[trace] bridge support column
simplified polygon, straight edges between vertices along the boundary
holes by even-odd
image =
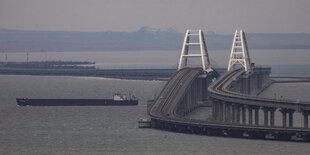
[[[293,118],[294,110],[290,109],[292,110],[289,110],[288,114],[289,112],[289,127],[292,128],[293,126]]]
[[[289,115],[289,125],[288,127],[292,128],[293,126],[293,113],[296,111],[292,109],[281,108],[283,109],[280,109],[280,111],[282,114],[282,125],[283,127],[287,127],[287,112]]]
[[[219,108],[218,117],[219,115],[218,119],[219,117],[219,121],[223,121],[223,104],[222,103],[218,103]]]
[[[231,105],[227,103],[225,105],[226,109],[225,107],[225,121],[227,122],[231,122]]]
[[[256,107],[254,108],[255,112],[255,125],[259,125],[259,107]]]
[[[270,126],[272,126],[272,128],[275,124],[275,114],[276,108],[270,108],[269,112],[270,110]]]
[[[235,104],[231,104],[230,109],[231,107],[231,123],[235,123],[235,114],[236,116],[235,111]]]
[[[282,127],[286,127],[286,126],[287,116],[286,118],[287,114],[286,110],[282,109],[280,111],[282,114]]]
[[[240,105],[237,104],[236,107],[236,123],[240,123]]]
[[[231,108],[232,110],[232,123],[236,123],[236,104],[232,104]]]
[[[246,124],[246,109],[243,105],[242,107],[242,123],[245,124]]]
[[[227,110],[228,104],[224,102],[223,103],[223,121],[226,122],[227,122]]]
[[[254,124],[251,122],[253,121],[252,116],[253,116],[252,111],[253,111],[252,107],[248,106],[248,124],[250,125]]]
[[[303,111],[302,113],[304,117],[304,128],[306,128],[307,130],[308,126],[308,119],[309,111]]]
[[[264,113],[264,126],[268,126],[268,108],[264,107],[262,109]]]
[[[308,115],[304,115],[304,128],[308,128]]]
[[[213,100],[213,104],[212,108],[213,112],[213,118],[216,120],[218,120],[218,113],[219,109],[218,104],[216,100]]]

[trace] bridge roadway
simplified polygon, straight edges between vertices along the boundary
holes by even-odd
[[[243,73],[243,70],[238,69],[240,70],[235,70],[221,77],[218,81],[218,82],[214,83],[209,87],[208,91],[210,92],[210,96],[213,98],[218,99],[222,101],[224,101],[243,104],[257,106],[264,107],[285,108],[292,109],[298,111],[310,110],[310,102],[306,102],[297,100],[279,99],[266,98],[254,96],[247,95],[235,92],[229,91],[227,88],[230,83],[239,76]]]
[[[294,140],[301,141],[310,141],[310,129],[306,128],[282,127],[276,126],[270,126],[255,124],[246,124],[231,122],[221,122],[217,120],[199,120],[187,118],[176,113],[177,106],[182,100],[193,82],[199,75],[204,73],[201,69],[194,69],[184,68],[178,72],[168,81],[157,99],[154,103],[149,112],[152,121],[152,125],[154,128],[158,128],[180,132],[185,132],[209,135],[221,136],[238,137],[260,139]],[[209,94],[212,99],[223,102],[232,102],[245,105],[261,107],[263,106],[268,107],[285,108],[289,109],[290,108],[301,111],[301,110],[310,109],[310,104],[305,102],[296,103],[296,101],[286,100],[279,100],[250,96],[228,91],[227,88],[230,82],[243,73],[241,70],[235,70],[222,76],[208,88]]]
[[[186,92],[189,88],[192,82],[202,73],[202,69],[196,69],[184,68],[172,76],[169,80],[164,87],[157,100],[156,100],[149,113],[151,117],[155,119],[168,119],[168,120],[180,118],[180,117],[175,111],[178,104],[185,95]]]

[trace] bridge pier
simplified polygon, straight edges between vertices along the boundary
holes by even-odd
[[[222,101],[223,107],[223,122],[227,122],[227,104],[226,103]]]
[[[270,126],[274,127],[275,125],[275,114],[276,108],[269,108],[270,114]]]
[[[287,120],[286,122],[287,118],[286,115],[287,117],[287,112],[281,109],[280,111],[282,114],[282,127],[286,127],[286,124]]]
[[[218,103],[219,107],[219,121],[223,121],[223,103]]]
[[[227,122],[231,122],[231,104],[227,103],[225,105],[226,109],[225,107],[225,117],[226,115],[225,120]]]
[[[250,125],[254,124],[252,123],[253,121],[252,116],[254,115],[252,114],[253,108],[251,106],[247,106],[248,110],[248,124]]]
[[[254,107],[255,115],[255,125],[259,125],[259,107]]]
[[[243,105],[238,104],[234,103],[225,102],[216,100],[213,100],[213,106],[212,110],[213,118],[216,120],[223,122],[227,122],[239,124],[247,124],[247,120],[251,121],[249,124],[252,124],[252,111],[253,107],[252,106],[250,111],[249,109],[249,118],[247,119],[247,112],[246,108],[250,108]],[[257,116],[256,117],[258,123],[258,111],[257,112]],[[258,106],[257,109],[258,110]]]
[[[264,124],[265,126],[269,126],[269,118],[268,113],[270,113],[270,126],[271,126],[273,127],[275,123],[275,117],[274,113],[276,110],[276,108],[270,107],[263,107],[262,109],[264,113]]]
[[[293,115],[295,111],[296,110],[291,109],[284,108],[280,109],[281,114],[282,112],[282,125],[283,127],[287,127],[287,117],[287,113],[289,116],[289,125],[288,127],[291,128],[293,127]]]
[[[246,124],[246,110],[245,106],[242,106],[242,110],[241,108],[242,112],[242,123],[245,124]]]
[[[164,88],[152,107],[149,112],[153,126],[159,128],[203,134],[211,134],[223,136],[261,138],[266,138],[270,139],[272,135],[277,139],[288,140],[293,136],[299,136],[304,139],[310,141],[310,131],[308,128],[308,118],[310,106],[304,102],[294,102],[282,100],[254,97],[248,95],[256,95],[273,82],[269,77],[270,72],[270,68],[266,67],[255,67],[250,61],[243,32],[235,33],[234,41],[229,64],[228,71],[230,70],[230,66],[239,65],[243,66],[245,70],[239,69],[233,70],[222,76],[208,88],[213,78],[218,76],[210,67],[209,59],[201,30],[192,32],[187,30],[182,49],[177,73],[171,78]],[[201,100],[206,103],[210,97],[213,101],[213,116],[216,121],[205,120],[201,121],[193,120],[183,116],[190,112],[199,105]],[[293,118],[295,110],[299,112],[303,111],[304,121],[304,129],[293,128]],[[184,68],[187,64],[187,57],[198,57],[202,58],[202,70],[198,68]],[[276,108],[269,107],[278,107],[282,113],[282,122],[283,128],[271,128],[267,126],[274,126],[275,122],[275,114]],[[200,50],[201,54],[188,54],[189,45],[200,46]],[[262,108],[264,115],[264,125],[259,125],[259,112]],[[199,38],[199,42],[189,42],[189,36],[197,36],[198,33]],[[222,123],[230,121],[235,124]],[[247,117],[246,107],[248,109],[248,121]],[[251,125],[245,125],[247,121]],[[238,92],[236,94],[230,91]],[[287,125],[291,128],[287,129]]]
[[[268,108],[264,107],[261,109],[263,109],[264,115],[264,126],[268,126]]]
[[[240,105],[238,104],[237,103],[235,109],[236,107],[236,123],[238,123],[239,125],[240,121]]]
[[[213,100],[213,104],[212,109],[213,113],[213,117],[216,121],[218,118],[218,116],[219,114],[218,115],[219,107],[216,101],[217,100]]]
[[[308,116],[310,112],[310,111],[303,111],[302,114],[304,117],[304,128],[306,128],[307,130],[308,126]]]
[[[232,120],[232,123],[236,123],[236,104],[233,103],[231,107],[232,109],[232,118],[231,116]]]
[[[260,93],[271,81],[269,77],[270,72],[271,72],[270,68],[264,68],[254,67],[250,73],[248,74],[243,74],[234,80],[232,82],[230,86],[229,87],[230,90],[235,92],[239,92],[243,94],[252,95],[256,95]]]
[[[289,127],[292,128],[293,126],[293,115],[295,110],[290,109],[288,113],[289,113]]]

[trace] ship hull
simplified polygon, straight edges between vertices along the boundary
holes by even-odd
[[[138,104],[138,100],[123,100],[103,99],[35,99],[21,98],[17,98],[16,100],[18,105],[23,106],[97,106],[114,105],[129,106]]]

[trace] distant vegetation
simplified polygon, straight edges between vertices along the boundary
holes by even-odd
[[[12,30],[4,29],[0,30],[0,52],[23,51],[39,51],[43,52],[48,51],[102,51],[125,50],[179,50],[183,41],[184,34],[171,29],[163,31],[163,30],[145,27],[142,27],[141,29],[135,32],[114,32],[110,31],[102,32],[75,32],[53,31],[30,31]],[[249,48],[254,49],[310,49],[310,34],[268,34],[246,33]],[[233,34],[227,35],[222,35],[211,32],[205,34],[208,49],[229,49],[231,45]]]

